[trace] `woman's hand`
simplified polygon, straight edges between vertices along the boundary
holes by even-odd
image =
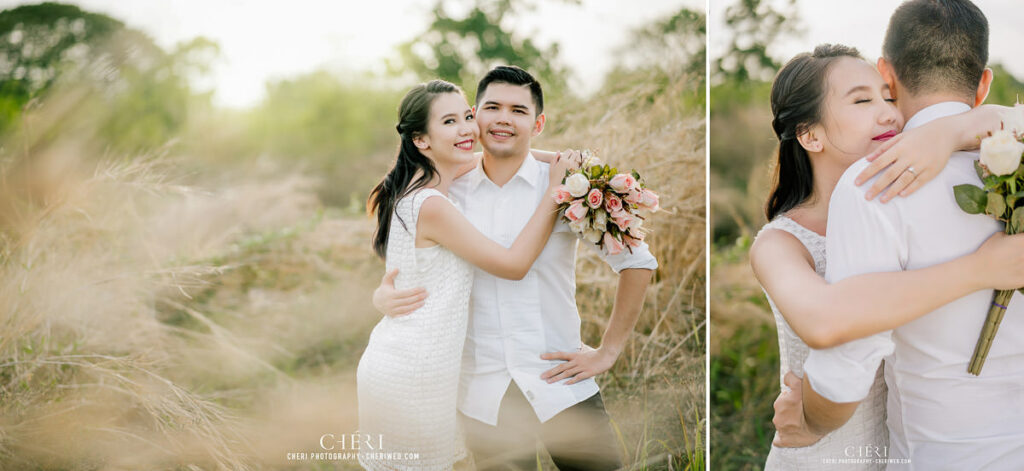
[[[987,289],[1010,290],[1024,287],[1024,234],[1008,235],[1000,232],[991,236],[972,256],[975,260],[973,273],[966,275],[976,277],[980,284],[979,289]]]
[[[981,137],[1002,127],[1002,114],[1010,108],[998,105],[982,105],[967,112],[938,119],[923,126],[906,131],[884,143],[865,158],[872,163],[858,176],[855,182],[859,186],[886,168],[865,195],[868,200],[872,199],[888,187],[881,200],[884,204],[898,195],[902,197],[908,196],[940,173],[947,163],[952,153],[958,150],[975,150],[979,148]]]
[[[858,176],[854,183],[861,185],[886,168],[865,194],[868,200],[872,199],[888,187],[881,200],[884,204],[898,195],[904,197],[912,193],[936,176],[945,166],[954,150],[953,145],[949,136],[936,135],[935,131],[925,128],[915,128],[900,134],[887,141],[866,157],[870,164]]]
[[[582,153],[578,150],[567,149],[567,150],[557,153],[552,162],[549,175],[549,186],[553,188],[561,183],[567,171],[579,169],[583,161]]]

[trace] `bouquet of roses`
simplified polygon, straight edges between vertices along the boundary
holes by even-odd
[[[558,210],[567,221],[570,228],[582,238],[597,245],[611,255],[619,254],[625,248],[631,252],[633,247],[638,247],[646,234],[641,223],[659,208],[658,195],[646,188],[638,173],[634,170],[630,173],[618,173],[617,169],[602,164],[589,150],[585,150],[583,163],[580,169],[567,172],[560,186],[554,191],[553,198],[558,205]]]
[[[1024,233],[1024,168],[1021,164],[1024,150],[1024,106],[1017,105],[1009,112],[1002,115],[1002,130],[992,133],[981,141],[980,160],[975,163],[975,167],[984,185],[984,189],[967,183],[953,187],[955,198],[961,209],[970,214],[984,213],[1005,223],[1005,233],[1010,234]],[[968,372],[979,375],[1007,306],[1015,290],[997,290],[968,368]]]

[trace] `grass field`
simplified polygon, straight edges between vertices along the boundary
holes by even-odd
[[[288,462],[285,453],[314,451],[322,434],[356,431],[355,367],[377,315],[369,299],[384,267],[370,250],[371,222],[355,211],[324,206],[316,195],[317,178],[269,161],[250,161],[210,176],[171,148],[135,157],[110,156],[84,132],[68,129],[61,116],[76,103],[70,98],[41,104],[26,117],[34,126],[5,140],[0,152],[0,317],[0,467],[10,469],[71,470],[166,469],[350,469],[355,462]],[[704,469],[705,230],[703,110],[686,108],[677,98],[688,91],[687,76],[652,73],[631,77],[637,86],[608,92],[554,120],[536,146],[555,149],[568,146],[596,148],[607,162],[640,170],[650,187],[660,192],[665,211],[655,216],[649,241],[660,264],[634,335],[614,368],[599,379],[625,453],[634,469]],[[610,310],[616,282],[613,272],[583,249],[576,268],[585,342],[597,344]]]

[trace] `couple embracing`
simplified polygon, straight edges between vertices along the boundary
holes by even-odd
[[[388,272],[374,295],[374,304],[385,316],[373,330],[357,370],[360,434],[379,437],[384,449],[360,450],[360,464],[367,469],[536,469],[537,443],[542,443],[560,470],[613,470],[622,466],[612,427],[593,376],[611,368],[639,316],[645,291],[657,263],[644,242],[618,254],[599,253],[619,276],[619,285],[609,324],[597,350],[581,343],[580,317],[575,304],[575,256],[578,238],[560,218],[552,194],[568,171],[582,164],[580,151],[554,153],[530,150],[531,139],[545,128],[541,84],[521,68],[500,66],[489,71],[479,83],[473,108],[457,86],[437,79],[413,88],[401,101],[396,129],[402,140],[395,165],[371,194],[369,205],[378,222],[373,247],[385,259]],[[477,139],[483,147],[482,156],[473,152]]]
[[[975,168],[979,137],[1001,128],[1001,107],[983,104],[993,75],[988,68],[988,23],[982,12],[968,0],[909,0],[898,7],[891,17],[876,70],[853,48],[827,44],[792,59],[779,71],[772,88],[773,127],[779,141],[776,181],[767,206],[768,221],[751,248],[751,264],[770,301],[778,326],[783,389],[775,404],[777,433],[765,469],[963,469],[1014,470],[1024,464],[1024,300],[1012,301],[980,376],[968,373],[969,359],[996,289],[1024,287],[1024,236],[1003,236],[1001,225],[985,215],[968,215],[956,205],[953,186],[981,183]]]

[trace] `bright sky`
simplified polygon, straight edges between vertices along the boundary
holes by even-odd
[[[266,80],[304,73],[322,67],[337,71],[384,71],[384,57],[396,57],[395,46],[410,39],[425,29],[435,0],[374,0],[357,2],[332,0],[293,0],[288,2],[269,0],[63,0],[87,10],[107,14],[149,34],[159,45],[168,48],[179,42],[200,36],[215,40],[221,46],[222,56],[213,73],[216,103],[229,106],[249,106],[261,100]],[[549,1],[537,1],[537,10],[514,25],[516,32],[534,35],[535,41],[545,46],[556,40],[561,44],[561,58],[574,73],[571,83],[588,92],[597,88],[612,63],[611,52],[624,44],[631,29],[678,10],[682,6],[703,11],[705,0],[647,0],[624,3],[619,0],[583,0],[581,6]],[[0,0],[0,10],[23,4],[32,4],[38,1]],[[467,0],[455,0],[451,5],[471,5]]]
[[[882,44],[889,17],[900,2],[893,0],[828,1],[812,0],[797,0],[801,23],[806,34],[801,37],[780,42],[769,49],[770,54],[783,61],[801,52],[808,51],[819,43],[840,43],[857,47],[866,58],[873,60],[881,55]],[[1024,42],[1024,28],[1020,25],[1024,18],[1019,0],[973,0],[989,20],[990,38],[990,63],[1001,63],[1018,78],[1024,78],[1024,60],[1020,53],[1020,47]],[[710,57],[715,58],[720,56],[728,46],[730,37],[723,32],[725,9],[739,0],[710,0],[709,23]],[[771,0],[778,4],[784,3],[779,0]]]

